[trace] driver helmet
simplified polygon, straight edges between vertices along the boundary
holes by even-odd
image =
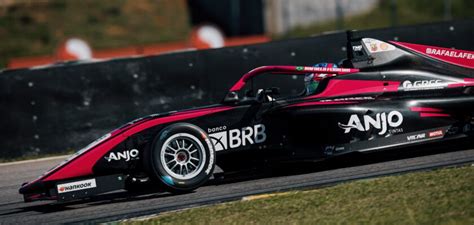
[[[308,95],[314,94],[318,86],[320,81],[326,77],[327,77],[328,74],[323,74],[313,73],[309,73],[311,74],[306,74],[304,78],[305,88],[305,94]],[[326,68],[330,67],[334,68],[338,68],[336,64],[330,63],[319,63],[312,66],[315,67],[326,67]]]

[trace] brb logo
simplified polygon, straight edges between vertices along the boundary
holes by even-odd
[[[368,131],[372,128],[374,128],[381,131],[377,134],[382,135],[386,133],[389,127],[392,128],[396,128],[400,126],[403,122],[403,116],[400,112],[396,111],[392,111],[387,114],[386,112],[381,113],[377,113],[374,118],[368,115],[364,115],[361,120],[357,114],[352,114],[347,124],[338,123],[339,127],[344,130],[344,133],[349,133],[353,128],[362,131]]]
[[[250,145],[255,144],[262,143],[266,140],[267,136],[265,132],[265,125],[261,124],[257,124],[257,125],[245,127],[239,129],[225,130],[228,128],[225,126],[209,129],[208,128],[208,133],[217,131],[221,131],[220,132],[209,134],[210,138],[214,145],[216,151],[218,151],[235,148],[242,146]]]

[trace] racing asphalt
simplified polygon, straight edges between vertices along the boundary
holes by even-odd
[[[132,195],[121,192],[112,193],[96,197],[92,199],[70,203],[39,202],[23,203],[22,198],[17,191],[22,182],[31,180],[61,161],[62,159],[55,159],[25,163],[5,165],[0,165],[0,224],[49,224],[72,223],[94,223],[112,221],[128,218],[155,214],[166,211],[236,200],[246,196],[287,190],[316,188],[353,180],[404,173],[412,171],[427,170],[442,167],[465,165],[474,165],[474,150],[467,147],[454,149],[449,147],[442,149],[412,149],[392,151],[388,153],[373,153],[362,155],[351,155],[322,163],[296,164],[290,164],[283,167],[270,169],[264,173],[252,177],[219,179],[212,180],[205,186],[198,189],[192,193],[180,195],[173,195],[166,193],[145,193]]]

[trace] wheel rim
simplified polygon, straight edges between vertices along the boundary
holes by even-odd
[[[172,177],[174,178],[186,180],[194,178],[203,170],[206,159],[206,154],[203,144],[195,136],[185,133],[179,133],[173,135],[166,140],[162,146],[160,153],[161,163],[166,172]]]

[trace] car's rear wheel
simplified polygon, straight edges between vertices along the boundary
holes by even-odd
[[[196,189],[209,179],[214,169],[215,163],[215,151],[206,133],[198,127],[191,124],[183,123],[177,123],[166,128],[156,137],[150,150],[151,170],[153,177],[158,180],[168,191],[175,192],[187,192]]]

